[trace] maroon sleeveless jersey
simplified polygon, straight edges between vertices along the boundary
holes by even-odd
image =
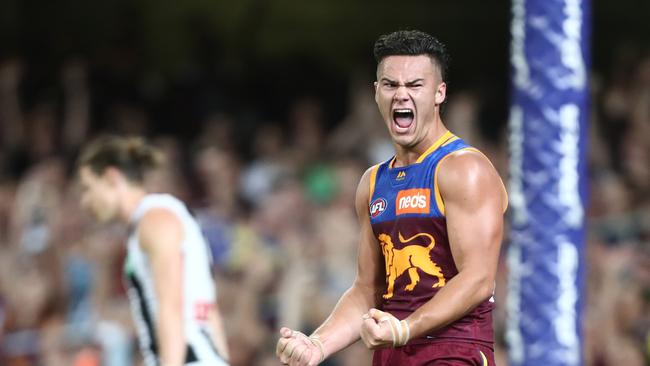
[[[404,167],[392,168],[393,158],[374,167],[371,172],[369,210],[372,229],[384,256],[386,276],[386,288],[382,298],[381,308],[400,319],[405,318],[429,300],[458,273],[450,248],[442,199],[437,186],[437,169],[441,161],[450,154],[461,149],[472,149],[464,141],[447,132],[413,164]],[[468,314],[445,327],[412,342],[456,339],[468,342],[477,342],[492,346],[493,340],[492,311],[495,306],[491,297],[479,305]]]

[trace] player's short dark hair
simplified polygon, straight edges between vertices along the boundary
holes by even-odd
[[[143,138],[137,137],[126,137],[111,135],[106,136],[102,136],[88,143],[83,149],[77,161],[77,168],[88,167],[94,173],[98,175],[102,175],[108,167],[113,167],[119,170],[131,181],[137,183],[142,183],[146,172],[156,168],[163,162],[163,154],[156,148],[146,142]]]
[[[418,30],[402,30],[383,35],[378,38],[374,45],[374,56],[378,65],[384,58],[389,56],[406,55],[411,56],[426,55],[432,58],[437,64],[440,70],[442,80],[446,82],[448,70],[449,57],[445,45],[437,39],[429,34]]]

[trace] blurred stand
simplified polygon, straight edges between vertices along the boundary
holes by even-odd
[[[71,58],[61,66],[59,83],[44,90],[20,91],[30,69],[17,57],[0,62],[0,364],[9,366],[44,365],[138,365],[133,329],[121,281],[124,227],[97,228],[78,207],[78,188],[73,173],[74,154],[82,143],[100,132],[146,134],[167,153],[167,164],[147,181],[155,190],[171,192],[190,203],[211,245],[218,284],[218,299],[225,318],[233,365],[277,365],[274,349],[280,325],[310,331],[322,321],[355,276],[357,225],[352,201],[359,178],[368,165],[387,159],[392,149],[373,100],[372,80],[359,75],[350,77],[346,113],[342,119],[328,122],[327,103],[318,97],[291,97],[283,121],[255,117],[263,113],[237,114],[213,106],[199,117],[188,111],[187,124],[173,128],[156,124],[155,114],[142,99],[107,92],[106,75],[91,74],[97,68],[81,58]],[[610,69],[592,76],[593,100],[589,157],[591,192],[587,306],[585,314],[586,365],[646,365],[650,317],[650,56],[623,50]],[[488,154],[503,177],[507,176],[507,154],[504,125],[493,113],[490,85],[478,84],[452,90],[444,116],[449,128]],[[505,365],[504,308],[507,268],[503,259],[496,292],[497,365]],[[358,343],[325,363],[329,365],[369,365],[371,354]],[[172,106],[183,90],[170,90],[162,98]],[[244,108],[255,112],[255,104]]]

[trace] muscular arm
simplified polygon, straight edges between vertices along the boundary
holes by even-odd
[[[458,272],[435,296],[407,318],[410,328],[411,338],[419,337],[444,326],[462,317],[492,295],[494,286],[503,229],[503,211],[506,199],[505,191],[497,173],[489,161],[478,152],[470,151],[462,151],[454,154],[441,163],[438,174],[438,185],[444,201],[448,233],[451,249]]]
[[[362,315],[366,313],[369,308],[376,306],[384,279],[384,272],[382,255],[371,228],[368,212],[369,198],[369,171],[367,171],[361,179],[356,193],[355,206],[360,226],[360,240],[358,252],[358,269],[357,276],[353,284],[343,295],[328,318],[314,333],[320,338],[323,343],[326,357],[346,347],[359,339],[359,335],[362,322]]]
[[[186,342],[184,338],[183,309],[183,262],[181,246],[184,234],[181,222],[174,214],[165,209],[153,209],[144,215],[139,224],[139,237],[142,248],[149,255],[155,286],[155,294],[158,301],[158,310],[155,327],[159,351],[159,362],[164,365],[182,365],[184,361]]]

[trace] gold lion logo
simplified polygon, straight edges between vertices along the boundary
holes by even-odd
[[[387,281],[388,285],[387,293],[383,295],[383,299],[389,299],[393,297],[395,280],[407,271],[411,282],[405,286],[405,291],[412,291],[420,279],[418,272],[418,268],[429,275],[437,277],[438,281],[431,288],[436,288],[444,286],[446,281],[440,269],[430,258],[429,254],[435,245],[435,241],[433,237],[426,233],[419,233],[405,240],[400,232],[399,239],[401,243],[407,243],[420,236],[425,236],[430,240],[430,244],[426,247],[419,245],[408,245],[401,249],[395,249],[394,245],[390,236],[386,234],[380,234],[378,238],[382,247],[382,251],[385,259]]]

